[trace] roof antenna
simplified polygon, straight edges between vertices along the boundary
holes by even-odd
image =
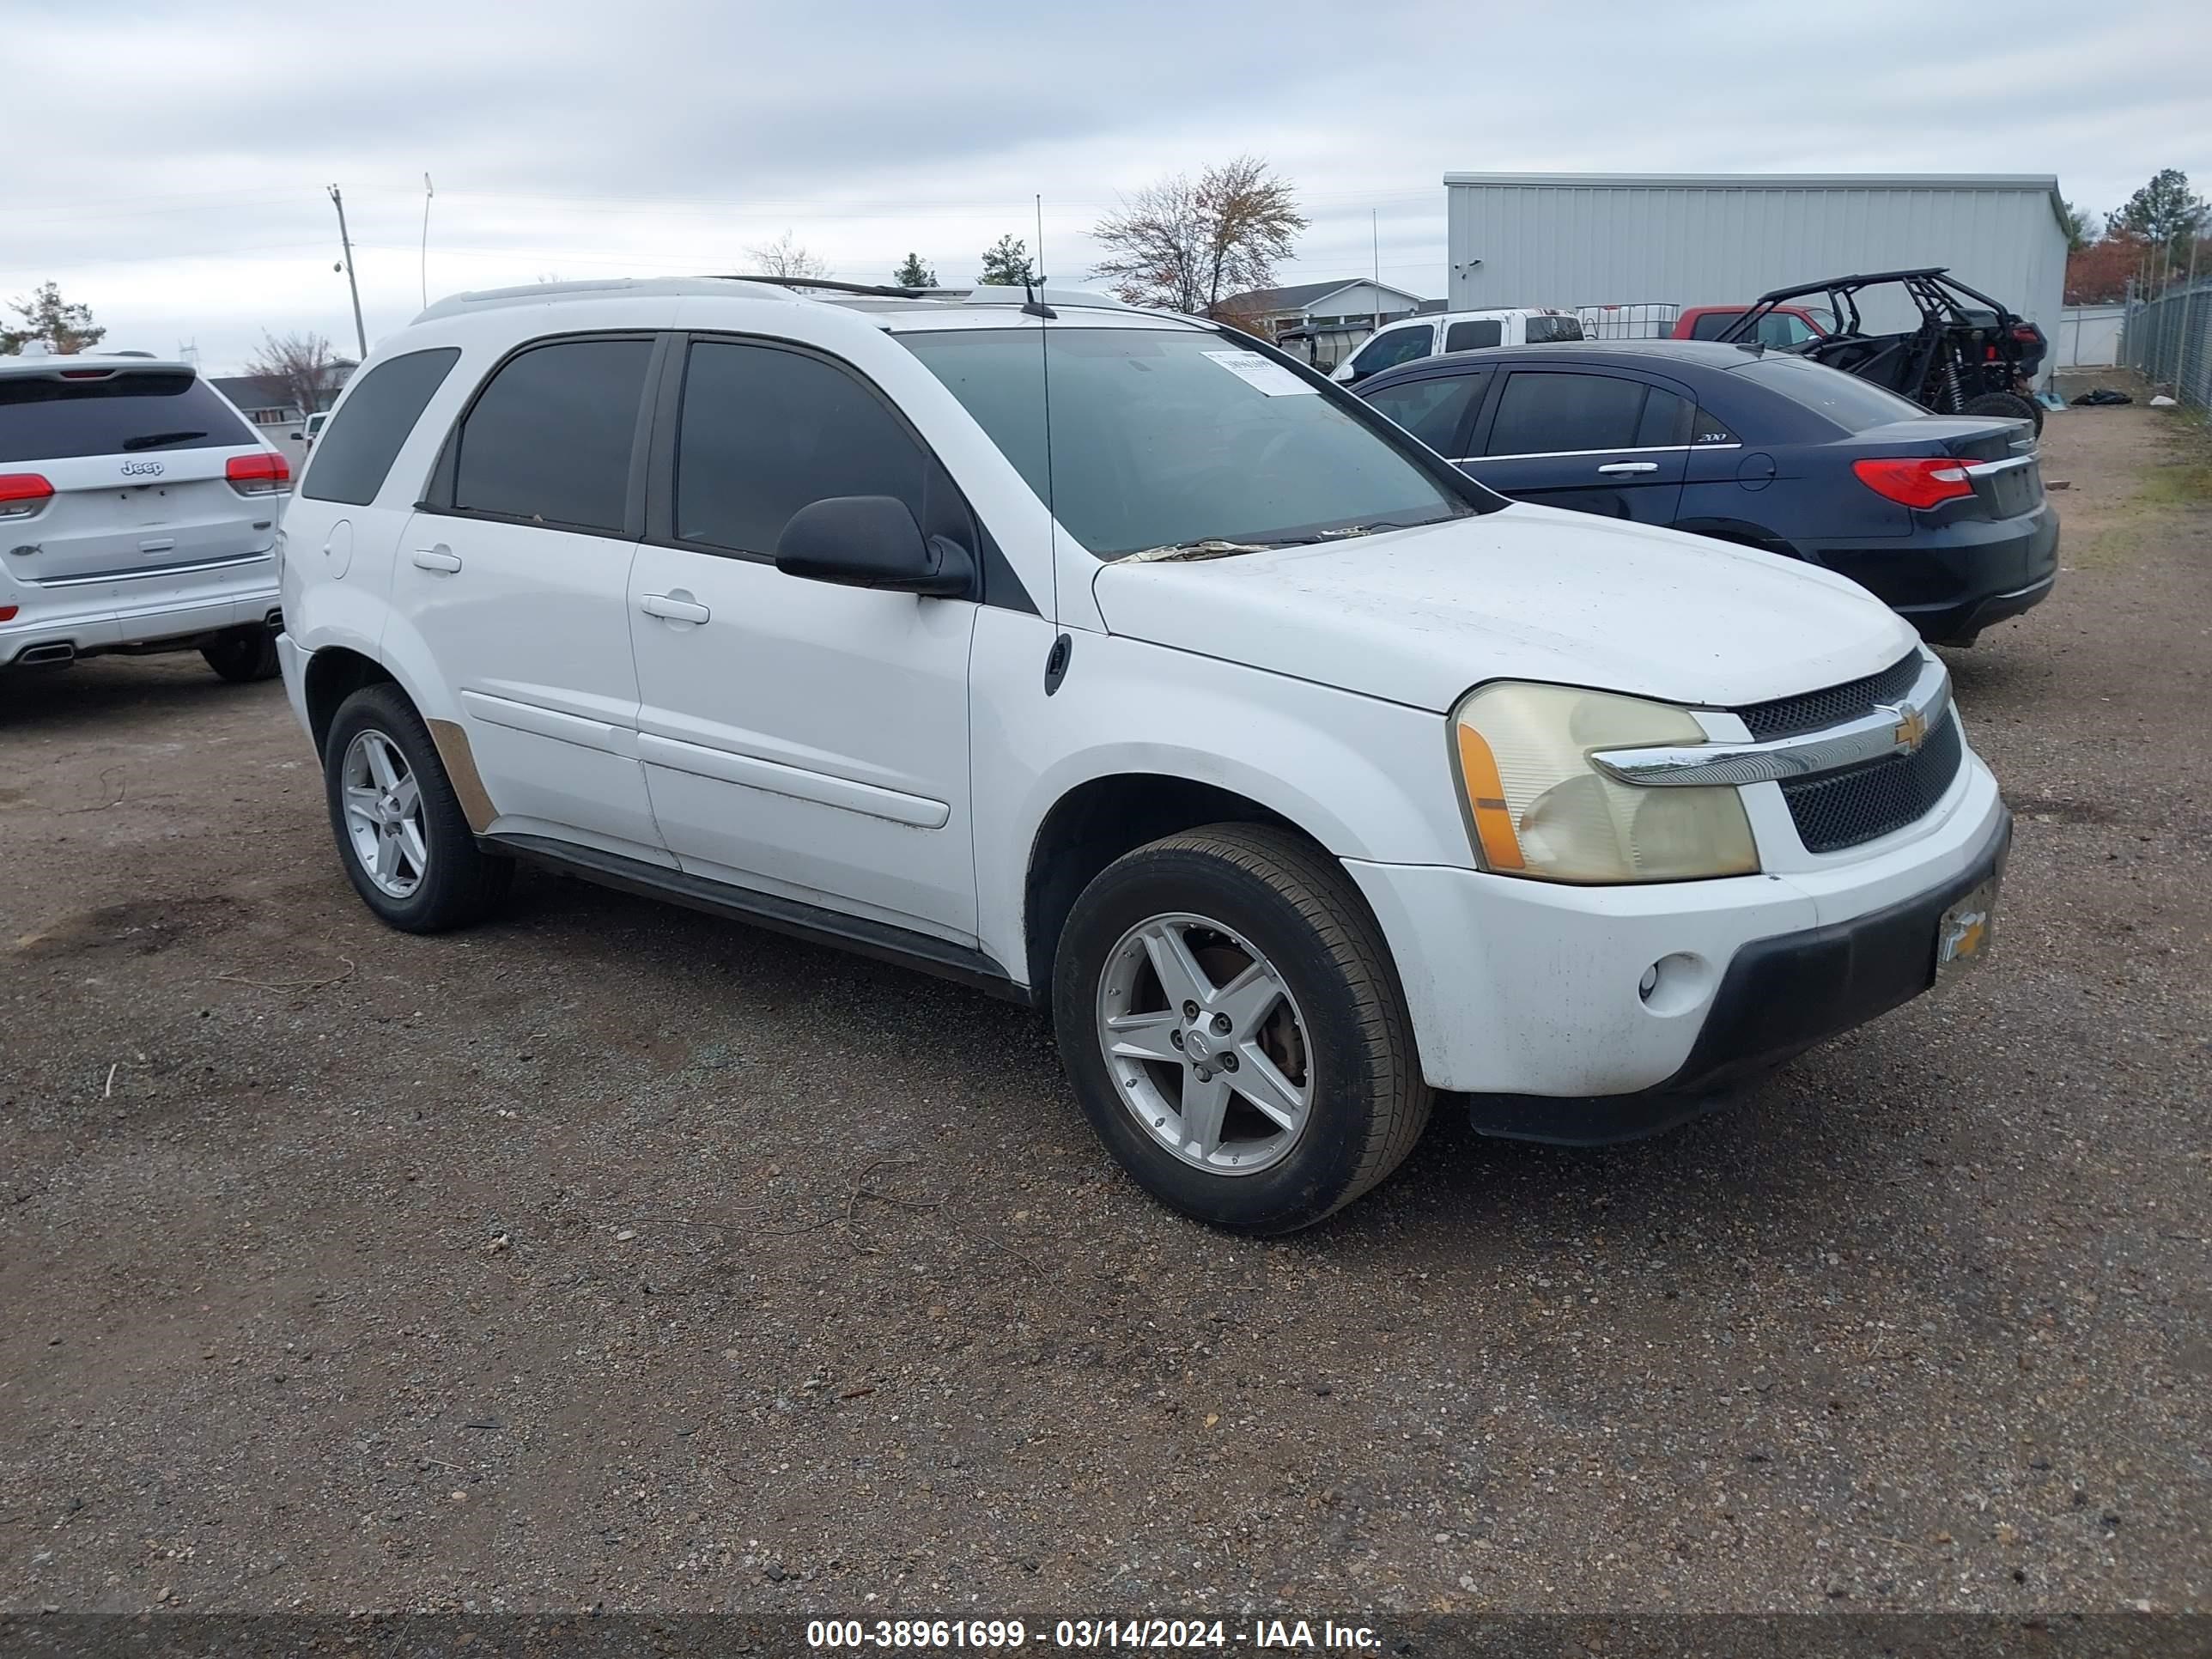
[[[1044,319],[1056,319],[1056,313],[1037,300],[1037,289],[1042,287],[1048,289],[1048,279],[1042,271],[1044,252],[1041,198],[1040,192],[1035,198],[1036,246],[1037,251],[1034,271],[1025,261],[1024,281],[1026,301],[1021,314],[1036,316]]]

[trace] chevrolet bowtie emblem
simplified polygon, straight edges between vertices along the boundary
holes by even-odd
[[[1916,752],[1928,733],[1928,722],[1921,710],[1910,705],[1880,705],[1881,711],[1895,718],[1896,723],[1893,735],[1897,750],[1906,754]]]

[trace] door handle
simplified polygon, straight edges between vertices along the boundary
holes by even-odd
[[[412,554],[412,562],[418,568],[428,571],[449,574],[458,572],[462,568],[462,561],[442,543],[433,547],[416,549]]]
[[[1596,469],[1598,474],[1603,476],[1629,475],[1655,472],[1659,470],[1659,464],[1652,462],[1626,462],[1600,465]]]
[[[692,623],[703,623],[710,620],[711,611],[707,605],[672,594],[647,594],[640,597],[639,606],[645,614],[666,620]]]

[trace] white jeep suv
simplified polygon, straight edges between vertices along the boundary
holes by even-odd
[[[362,898],[394,927],[428,932],[485,915],[521,859],[945,974],[1048,1011],[1084,1111],[1128,1172],[1161,1200],[1212,1223],[1273,1232],[1313,1222],[1373,1187],[1407,1154],[1442,1090],[1491,1133],[1588,1143],[1660,1128],[1811,1043],[1908,1000],[1983,953],[2010,823],[1990,774],[1965,744],[1942,666],[1887,607],[1842,578],[1683,534],[1504,501],[1323,379],[1221,327],[1083,295],[980,290],[964,300],[707,278],[538,287],[446,300],[380,347],[343,395],[285,519],[280,658],[291,700],[323,763],[337,851]]]
[[[274,551],[280,509],[289,488],[289,465],[191,364],[117,354],[0,357],[0,666],[57,665],[100,654],[199,648],[210,665],[228,680],[273,678],[277,604]]]

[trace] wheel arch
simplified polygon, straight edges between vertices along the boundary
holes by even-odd
[[[378,684],[399,684],[395,676],[374,659],[346,647],[330,646],[310,654],[303,672],[304,696],[311,736],[318,756],[323,752],[332,720],[346,699],[365,686]]]
[[[1216,823],[1261,823],[1291,831],[1327,852],[1322,838],[1273,806],[1223,785],[1167,773],[1123,771],[1092,776],[1064,791],[1040,821],[1031,842],[1023,887],[1023,947],[1032,999],[1037,1006],[1049,1008],[1054,963],[1061,932],[1079,896],[1101,872],[1125,854],[1168,836]]]
[[[1726,517],[1713,516],[1678,520],[1672,527],[1682,532],[1792,559],[1802,557],[1794,545],[1785,538],[1755,523]]]

